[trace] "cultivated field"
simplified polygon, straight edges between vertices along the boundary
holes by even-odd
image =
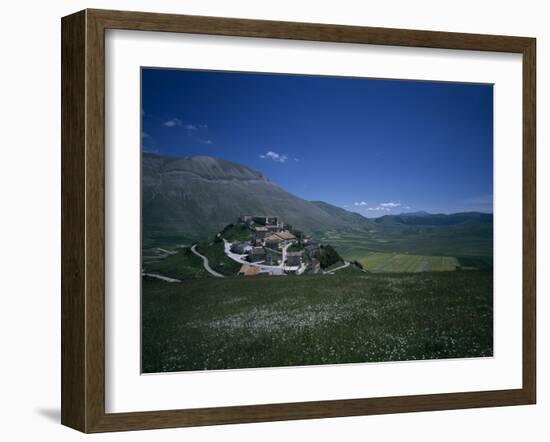
[[[380,274],[364,273],[351,267],[333,275],[314,275],[242,278],[200,278],[172,284],[143,278],[142,319],[142,360],[144,372],[149,372],[346,363],[492,356],[493,351],[492,272],[432,272],[401,274]]]
[[[436,229],[431,233],[395,232],[391,235],[383,231],[374,229],[369,231],[360,232],[354,231],[334,231],[328,232],[321,237],[322,241],[333,245],[342,257],[351,261],[357,260],[368,270],[372,272],[409,272],[432,271],[453,271],[458,268],[487,270],[492,269],[492,240],[448,235]]]
[[[397,252],[423,255],[474,256],[492,256],[492,236],[482,237],[455,231],[450,228],[446,230],[434,228],[426,228],[416,231],[410,229],[405,231],[392,231],[382,228],[375,228],[370,230],[360,231],[330,231],[321,236],[321,240],[336,247],[344,254],[360,251]]]
[[[366,270],[373,272],[412,272],[435,271],[454,271],[459,265],[458,261],[455,257],[435,256],[411,255],[407,254],[389,253],[371,252],[364,255],[359,261]]]

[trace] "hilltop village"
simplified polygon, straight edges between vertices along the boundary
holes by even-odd
[[[339,255],[329,246],[323,246],[320,242],[285,223],[276,216],[262,216],[244,215],[238,218],[237,224],[230,224],[219,234],[224,242],[224,249],[227,256],[242,265],[239,274],[246,276],[253,276],[261,274],[278,275],[290,274],[317,273],[323,272],[323,268],[341,261]]]

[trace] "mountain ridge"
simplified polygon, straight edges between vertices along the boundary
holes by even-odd
[[[236,222],[237,218],[244,214],[262,214],[279,217],[286,222],[309,233],[323,232],[328,230],[357,227],[362,223],[366,225],[370,223],[368,219],[323,202],[313,203],[291,194],[273,183],[259,171],[227,160],[204,156],[190,157],[165,157],[155,154],[144,154],[142,160],[142,217],[144,238],[164,236],[196,239],[215,234],[228,224]]]
[[[339,231],[376,232],[389,239],[405,234],[418,234],[423,231],[430,236],[433,229],[444,230],[451,234],[470,235],[490,237],[492,233],[492,214],[469,212],[453,214],[430,214],[424,211],[417,214],[385,215],[378,218],[367,218],[362,215],[322,201],[308,201],[286,191],[272,182],[260,172],[249,167],[226,160],[207,156],[169,157],[144,152],[142,159],[142,226],[144,246],[161,243],[179,243],[211,237],[244,214],[255,215],[277,216],[285,222],[304,232],[320,236],[330,231]]]

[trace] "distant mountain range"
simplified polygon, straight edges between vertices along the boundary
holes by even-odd
[[[373,220],[322,201],[308,201],[291,194],[273,183],[259,171],[226,160],[205,156],[186,157],[176,158],[144,153],[142,157],[142,224],[144,244],[174,240],[194,240],[212,236],[228,224],[236,222],[238,217],[244,214],[277,216],[294,227],[315,235],[335,230],[378,231],[385,234],[402,233],[448,227],[449,233],[466,231],[475,235],[492,235],[492,215],[474,212],[449,215],[418,212],[382,216]]]
[[[414,212],[402,213],[397,216],[428,216],[431,214],[425,211],[415,211],[417,212]]]
[[[359,215],[320,201],[310,202],[293,195],[272,183],[259,171],[228,161],[205,156],[174,158],[144,153],[142,159],[142,222],[144,237],[181,237],[194,239],[212,235],[219,231],[228,224],[236,222],[238,217],[245,214],[278,216],[286,222],[309,233],[322,232],[329,230],[349,228],[360,228],[370,225],[371,221]]]

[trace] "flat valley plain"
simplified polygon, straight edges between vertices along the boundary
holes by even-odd
[[[461,225],[455,226],[437,225],[411,225],[395,222],[395,217],[385,217],[374,223],[373,227],[363,231],[353,230],[328,231],[321,236],[321,240],[334,246],[345,259],[360,262],[364,268],[372,272],[409,272],[471,270],[492,270],[493,253],[492,222],[471,226]],[[405,220],[413,219],[406,216]]]

